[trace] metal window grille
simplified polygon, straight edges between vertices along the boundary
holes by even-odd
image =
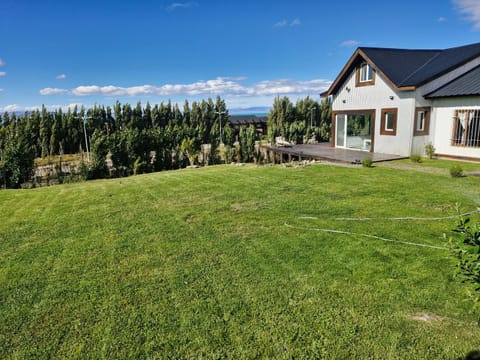
[[[480,109],[475,110],[457,110],[455,114],[453,126],[453,131],[452,146],[480,147]]]

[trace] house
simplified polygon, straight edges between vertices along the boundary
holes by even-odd
[[[435,147],[437,156],[480,160],[480,43],[440,50],[420,50],[362,47],[357,49],[327,91],[320,96],[330,98],[332,102],[332,128],[331,145],[335,147],[406,156],[414,154],[424,154],[425,146],[430,143]]]

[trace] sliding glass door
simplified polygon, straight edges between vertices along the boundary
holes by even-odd
[[[336,131],[335,138],[337,147],[360,150],[370,151],[372,139],[372,135],[371,131],[372,127],[372,116],[367,113],[362,113],[348,112],[350,113],[336,115]]]

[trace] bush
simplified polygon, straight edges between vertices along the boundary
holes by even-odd
[[[453,231],[458,234],[460,234],[460,238],[454,240],[450,237],[450,246],[452,250],[452,255],[457,259],[457,273],[462,278],[462,282],[467,284],[469,295],[473,301],[475,307],[480,305],[480,223],[473,224],[470,222],[470,218],[459,217],[458,223]]]
[[[425,154],[427,157],[427,158],[431,160],[432,159],[434,154],[436,150],[432,143],[430,141],[425,147]]]
[[[410,156],[410,160],[415,163],[420,163],[421,161],[421,156],[417,154],[413,154]]]
[[[450,168],[450,173],[451,177],[458,178],[458,177],[462,177],[464,176],[462,167],[459,165],[455,165]]]
[[[373,162],[372,158],[366,157],[367,158],[363,158],[361,162],[363,167],[368,167],[368,168],[372,167],[373,163]]]

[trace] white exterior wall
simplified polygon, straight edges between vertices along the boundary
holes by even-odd
[[[425,155],[425,146],[430,143],[434,144],[432,138],[433,138],[434,120],[434,113],[433,104],[431,100],[424,98],[421,94],[423,93],[422,89],[417,89],[415,92],[415,107],[431,107],[430,118],[429,131],[429,135],[419,136],[414,136],[412,131],[412,145],[411,154],[417,154],[423,156]],[[416,113],[415,112],[412,119],[413,123],[413,126],[415,126],[415,119]],[[416,129],[412,129],[413,131]]]
[[[469,157],[480,159],[480,148],[456,146],[451,146],[451,140],[452,140],[455,110],[462,109],[480,109],[480,97],[470,97],[460,98],[449,98],[433,100],[431,123],[430,127],[431,131],[432,142],[438,154],[454,156]]]
[[[375,109],[375,113],[374,152],[407,156],[411,154],[413,127],[413,122],[415,110],[415,96],[413,91],[408,91],[396,93],[377,73],[375,77],[375,85],[356,87],[355,82],[355,71],[352,71],[349,77],[341,87],[333,100],[332,107],[332,111],[353,110],[364,110]],[[385,108],[398,108],[397,121],[397,129],[396,136],[386,135],[380,135],[381,115],[381,110]],[[393,95],[393,100],[389,99]]]

